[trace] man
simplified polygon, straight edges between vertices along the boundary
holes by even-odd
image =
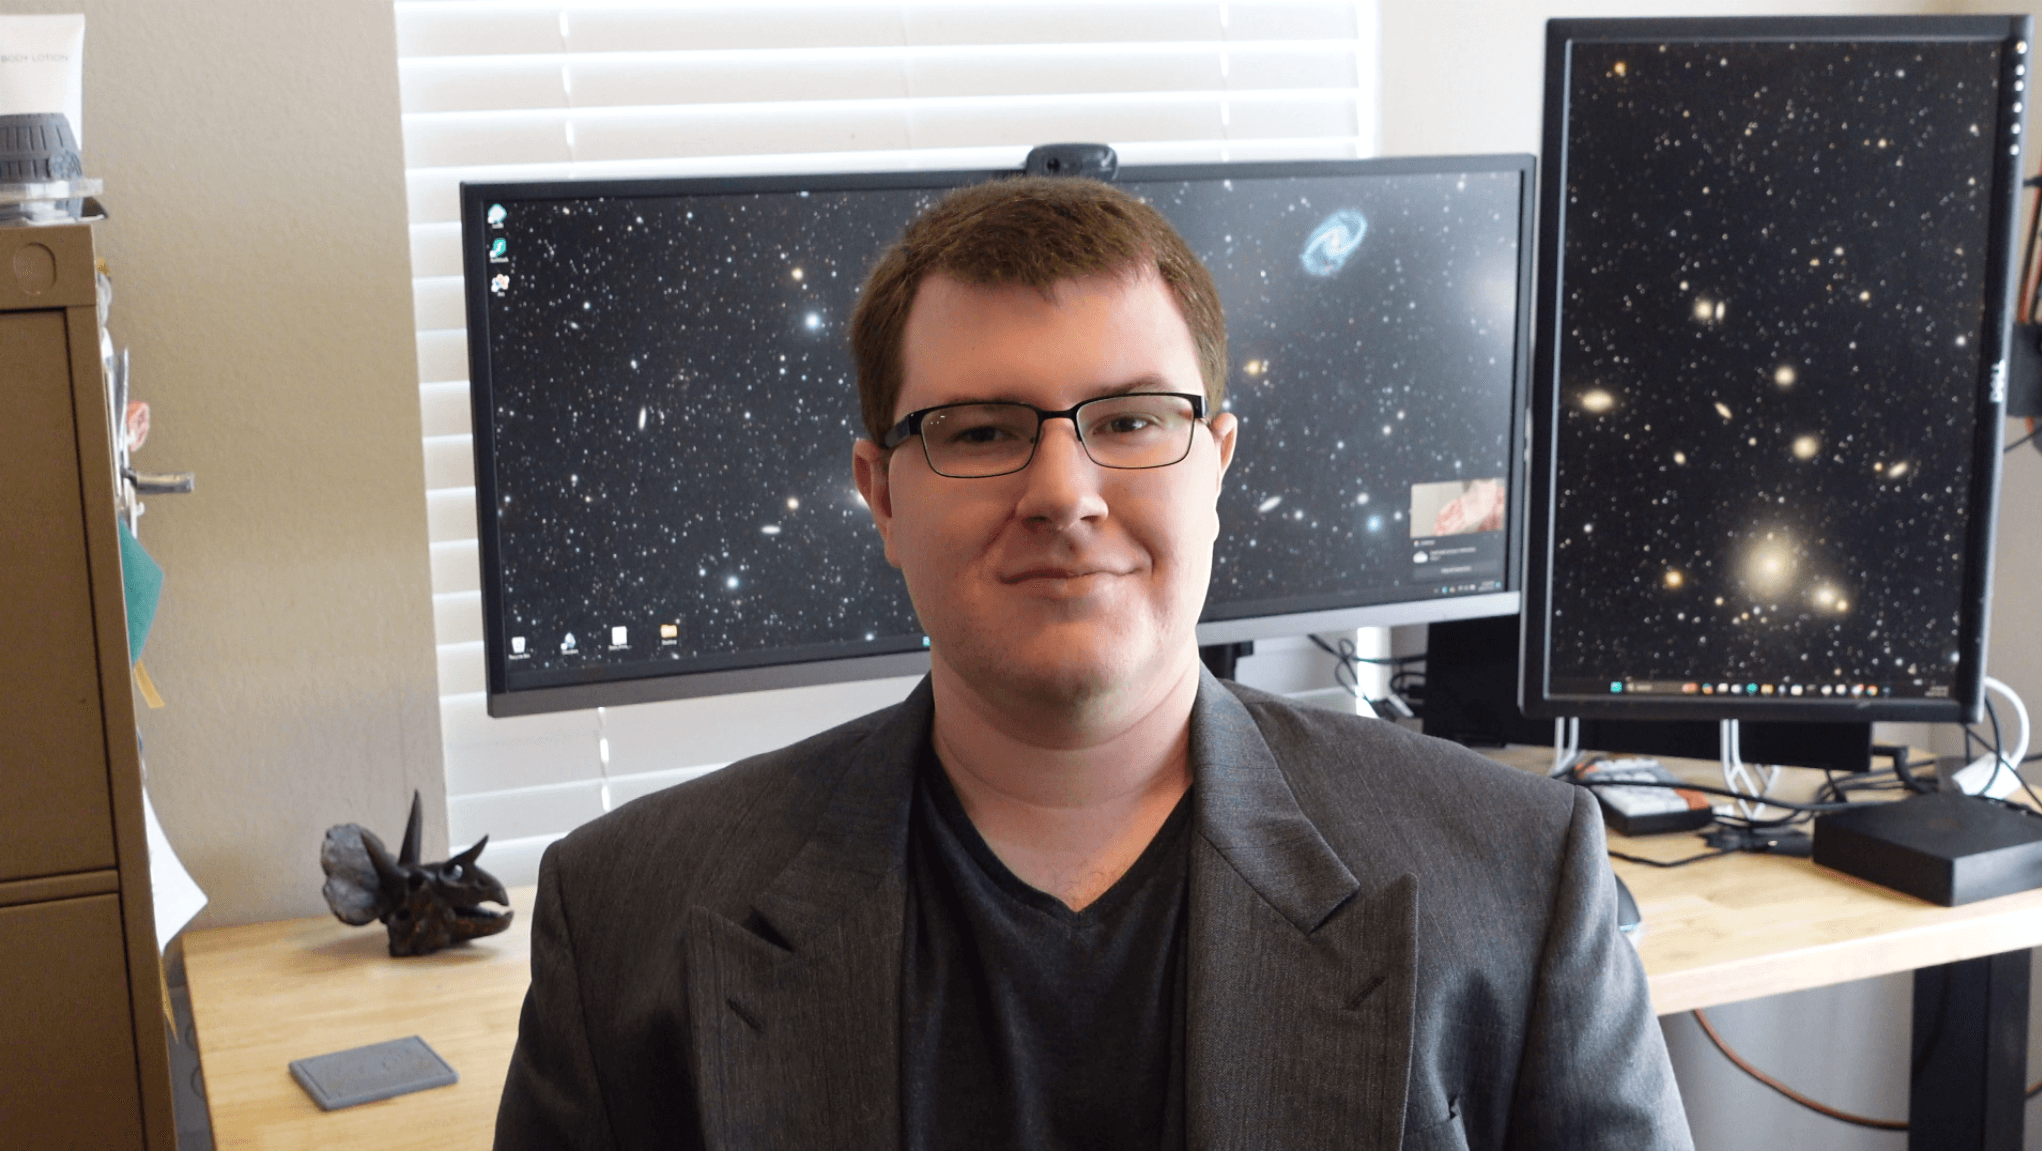
[[[868,439],[855,446],[854,476],[931,640],[932,674],[902,705],[617,810],[548,851],[535,913],[532,984],[498,1122],[498,1147],[1654,1148],[1690,1145],[1637,958],[1619,935],[1599,819],[1587,794],[1377,722],[1301,709],[1203,673],[1194,641],[1236,423],[1220,407],[1226,344],[1211,278],[1157,212],[1094,181],[1018,179],[959,191],[916,222],[871,274],[853,326]]]

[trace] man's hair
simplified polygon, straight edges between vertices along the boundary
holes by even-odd
[[[852,317],[851,332],[864,424],[876,442],[890,429],[903,382],[903,337],[911,306],[923,281],[938,273],[974,286],[1028,286],[1048,297],[1060,282],[1096,275],[1137,276],[1153,268],[1172,293],[1193,338],[1209,412],[1218,412],[1225,389],[1226,337],[1221,305],[1211,275],[1161,213],[1133,195],[1101,182],[1085,178],[1016,177],[959,188],[909,224],[901,238],[884,253],[868,277]]]

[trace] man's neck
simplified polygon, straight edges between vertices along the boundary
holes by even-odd
[[[1104,893],[1139,857],[1189,787],[1189,718],[1200,680],[1196,658],[1120,707],[1087,714],[1081,724],[1043,724],[1040,716],[1010,716],[938,660],[932,676],[936,703],[931,737],[939,760],[976,829],[1000,860],[1022,880],[1080,910]]]

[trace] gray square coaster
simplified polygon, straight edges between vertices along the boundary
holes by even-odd
[[[418,1036],[404,1038],[290,1062],[290,1073],[324,1110],[333,1110],[457,1082],[459,1075]]]

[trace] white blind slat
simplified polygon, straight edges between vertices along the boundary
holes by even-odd
[[[460,277],[463,272],[460,225],[458,219],[458,200],[456,198],[453,217],[440,221],[427,222],[413,221],[410,230],[411,259],[415,277],[422,278]],[[419,189],[414,186],[410,188],[414,217]]]
[[[466,331],[464,326],[453,329],[426,330],[418,332],[418,358],[421,383],[436,383],[466,379],[468,374]]]
[[[546,56],[503,59],[438,58],[403,62],[399,69],[401,105],[406,114],[452,111],[476,111],[567,106],[569,102],[561,60]]]
[[[470,539],[429,544],[433,594],[479,591],[478,541]],[[446,647],[442,646],[442,692],[483,690],[485,685],[481,677],[483,655],[479,644],[463,659],[472,658],[474,665],[474,678],[466,678],[465,663],[461,687],[451,686],[443,676],[449,665],[445,662]]]
[[[594,7],[575,11],[570,17],[568,47],[571,52],[685,51],[890,48],[907,43],[900,5],[836,5],[760,4],[700,6],[666,5],[655,8]]]
[[[440,436],[470,434],[472,427],[472,421],[467,384],[465,380],[421,385],[422,434],[429,439]]]
[[[429,540],[434,543],[450,543],[476,540],[478,532],[475,503],[475,490],[471,485],[435,489],[429,487],[427,492],[428,530]]]
[[[467,643],[441,643],[436,647],[442,696],[468,693],[485,693],[487,685],[482,642]],[[442,594],[437,577],[440,564],[439,555],[434,554],[435,594]]]
[[[547,834],[579,824],[604,813],[600,781],[584,780],[533,787],[449,796],[448,806],[449,842],[472,842],[485,834],[510,839]]]
[[[586,746],[589,762],[586,766],[588,774],[599,774],[596,742],[602,731],[596,713],[588,710],[502,718],[488,717],[484,693],[478,691],[470,694],[445,694],[441,701],[443,739],[450,748],[485,749],[540,740],[575,740]]]
[[[918,681],[916,677],[899,678],[698,698],[606,709],[602,725],[609,741],[611,774],[630,774],[736,760],[791,743],[905,698]]]
[[[476,591],[439,594],[434,596],[435,633],[439,644],[479,642],[483,640],[480,592]],[[454,740],[443,731],[443,740],[451,744]]]
[[[414,276],[414,299],[415,329],[420,331],[464,328],[466,319],[464,278],[458,274],[437,277],[421,275]]]
[[[906,23],[907,41],[912,44],[1004,44],[1079,41],[1094,43],[1200,40],[1216,40],[1226,34],[1219,5],[1203,3],[1055,3],[1045,2],[995,5],[918,5],[908,8]]]
[[[451,3],[398,3],[396,7],[397,50],[401,61],[407,58],[445,56],[482,58],[502,54],[531,54],[563,51],[565,44],[560,31],[560,9],[555,6]]]
[[[650,159],[676,155],[839,152],[1000,144],[1031,145],[1042,141],[1081,138],[1116,142],[1218,138],[1274,134],[1234,128],[1230,109],[1266,105],[1264,114],[1316,104],[1344,108],[1343,128],[1308,127],[1284,135],[1355,134],[1355,105],[1351,91],[1335,89],[1249,92],[1187,91],[859,100],[525,110],[493,113],[442,113],[406,118],[406,155],[413,168],[462,166],[506,160],[526,164]]]
[[[629,53],[606,57],[522,58],[485,67],[472,60],[411,61],[402,76],[407,115],[663,105],[980,96],[1281,89],[1341,86],[1351,98],[1355,75],[1354,53],[1346,45],[1286,41],[1267,44],[1171,44],[1133,51],[1095,44],[860,55],[839,52],[791,58],[786,53]]]

